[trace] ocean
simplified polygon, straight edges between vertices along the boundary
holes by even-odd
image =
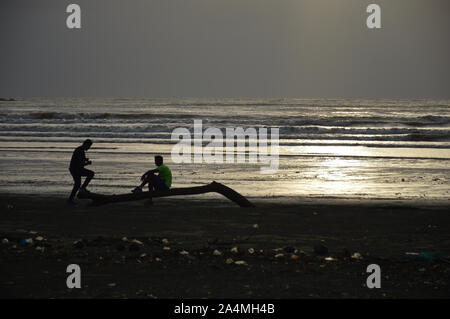
[[[57,98],[17,98],[17,101],[0,101],[0,193],[51,194],[68,195],[73,184],[68,168],[72,152],[87,137],[95,142],[86,155],[94,162],[89,168],[97,173],[88,189],[101,193],[126,193],[139,183],[139,177],[147,170],[154,168],[153,155],[162,154],[173,173],[173,187],[201,186],[214,180],[231,187],[249,197],[277,198],[282,197],[299,197],[401,199],[449,199],[450,173],[450,100],[318,99],[145,99],[93,98],[79,99]],[[271,174],[261,174],[261,163],[173,163],[170,152],[177,142],[171,139],[172,131],[177,128],[185,128],[192,132],[195,120],[202,120],[203,128],[215,127],[225,132],[225,128],[279,128],[279,170]]]

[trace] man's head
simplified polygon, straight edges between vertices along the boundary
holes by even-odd
[[[88,139],[87,139],[83,142],[82,146],[84,150],[89,150],[89,149],[93,143],[92,140]]]
[[[156,166],[159,166],[163,164],[163,157],[159,155],[155,156],[155,162]]]

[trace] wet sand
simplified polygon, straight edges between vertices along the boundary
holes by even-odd
[[[263,198],[252,199],[256,208],[240,208],[221,198],[204,200],[200,197],[154,199],[154,206],[147,206],[141,201],[90,207],[87,201],[79,201],[78,207],[67,207],[62,197],[1,194],[0,198],[1,216],[0,237],[9,239],[7,243],[0,244],[0,298],[358,298],[450,298],[450,225],[449,202],[407,201]],[[66,285],[66,267],[70,264],[79,264],[82,272],[82,289],[68,289]],[[381,268],[381,289],[366,288],[368,264],[378,264]],[[440,258],[429,261],[417,260],[405,253],[440,252]],[[329,250],[320,255],[313,249],[320,243]],[[33,238],[33,245],[21,246],[21,240]],[[236,246],[237,252],[230,251]]]

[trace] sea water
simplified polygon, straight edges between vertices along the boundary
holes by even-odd
[[[95,171],[96,175],[89,188],[93,191],[103,193],[127,193],[139,183],[139,177],[146,171],[154,168],[154,155],[161,154],[173,172],[173,187],[185,187],[205,184],[214,180],[225,184],[250,197],[333,197],[356,198],[449,199],[450,173],[450,100],[316,99],[134,99],[100,98],[70,99],[64,98],[17,98],[16,101],[0,101],[0,193],[70,194],[72,180],[68,168],[73,149],[88,137],[94,141],[93,147],[86,153],[93,163],[89,168]],[[176,164],[171,159],[171,150],[178,141],[170,139],[173,130],[182,126],[193,131],[194,120],[202,120],[204,129],[214,127],[224,131],[228,128],[279,128],[279,170],[272,174],[261,174],[260,163],[189,163]]]

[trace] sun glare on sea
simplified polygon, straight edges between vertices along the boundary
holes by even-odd
[[[358,156],[369,155],[362,150],[351,150],[352,156],[349,156],[349,148],[344,146],[303,146],[301,152],[305,154],[314,154],[321,155],[316,157],[312,165],[306,168],[305,175],[309,177],[308,182],[308,192],[316,194],[331,195],[346,194],[344,195],[358,194],[362,193],[366,187],[366,179],[361,176],[361,169],[367,169],[369,163]],[[305,181],[300,181],[297,188],[305,190]],[[298,153],[300,151],[297,147],[294,152]]]

